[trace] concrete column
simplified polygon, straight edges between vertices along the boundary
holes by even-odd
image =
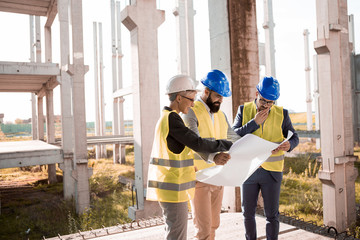
[[[320,119],[319,100],[319,90],[318,71],[318,57],[319,56],[315,55],[313,57],[313,64],[314,88],[313,94],[315,109],[314,108],[315,116],[315,130],[320,130]],[[320,149],[320,138],[316,138],[316,149]]]
[[[157,202],[146,201],[144,193],[147,183],[148,166],[150,158],[155,126],[160,116],[159,81],[158,51],[157,28],[161,25],[165,18],[165,11],[156,10],[156,0],[137,0],[135,4],[126,7],[121,13],[122,22],[129,30],[131,35],[132,57],[132,64],[134,115],[133,126],[135,161],[135,181],[137,196],[137,206],[133,206],[129,208],[129,216],[133,219],[137,219],[162,214]]]
[[[97,42],[98,35],[97,26],[97,22],[93,22],[93,30],[94,50],[94,77],[95,103],[95,120],[94,124],[95,132],[95,136],[100,136],[100,115],[99,111],[100,107],[99,102],[99,90],[98,63],[98,40]],[[97,144],[95,148],[96,155],[96,159],[99,159],[101,154],[100,155],[101,147],[100,149],[101,144]]]
[[[112,89],[113,93],[117,91],[119,88],[118,89],[117,71],[117,67],[116,60],[117,62],[116,29],[116,24],[120,25],[120,21],[116,21],[115,0],[110,0],[111,14],[111,35],[112,57]],[[112,129],[113,135],[118,135],[119,133],[119,99],[117,98],[113,98],[113,116]],[[118,163],[119,161],[119,145],[114,143],[113,148],[113,159],[114,163]]]
[[[36,61],[37,63],[41,63],[41,39],[40,22],[40,18],[39,16],[35,16],[35,36],[36,56]],[[40,140],[44,140],[44,124],[43,105],[43,97],[38,97],[38,139]]]
[[[317,41],[314,42],[314,47],[318,55],[318,66],[320,99],[320,121],[321,141],[322,169],[319,173],[319,177],[323,185],[323,196],[324,224],[335,227],[339,233],[347,229],[356,219],[355,194],[355,180],[357,176],[357,171],[354,167],[354,162],[357,158],[353,154],[354,147],[352,117],[351,79],[350,72],[350,51],[348,30],[347,1],[316,0],[317,18]]]
[[[304,46],[305,66],[305,71],[306,89],[306,93],[307,113],[307,130],[309,131],[313,130],[312,127],[312,103],[311,90],[310,77],[310,73],[311,69],[309,61],[309,40],[308,38],[309,32],[306,28],[303,33],[304,37]]]
[[[50,143],[55,143],[55,132],[54,117],[53,96],[53,90],[51,89],[47,89],[46,94],[46,110],[47,108],[46,115],[47,119],[46,123],[47,135],[47,142]],[[52,50],[51,31],[51,27],[44,27],[45,43],[45,59],[46,63],[51,63],[52,61]],[[51,185],[52,184],[57,182],[56,173],[56,164],[49,164],[48,167],[48,181]]]
[[[101,136],[105,136],[106,134],[106,128],[105,111],[105,107],[104,86],[104,71],[103,54],[103,50],[102,29],[102,23],[98,23],[99,35],[99,75],[100,85],[99,83],[100,91],[100,106],[101,130]],[[102,144],[101,147],[101,156],[102,158],[106,158],[106,145]]]
[[[193,0],[176,0],[176,7],[173,12],[176,18],[176,24],[177,46],[178,72],[180,74],[185,74],[191,76],[192,79],[196,81],[195,60],[194,34],[194,18],[195,12],[193,8]]]
[[[71,15],[72,35],[73,57],[73,65],[72,69],[73,79],[73,90],[72,88],[73,100],[74,128],[75,149],[76,171],[72,174],[77,180],[77,212],[82,213],[90,206],[90,200],[89,177],[92,175],[88,168],[87,149],[86,119],[85,108],[85,94],[84,77],[86,70],[84,63],[83,36],[82,5],[82,0],[78,0],[76,1],[71,1]]]
[[[275,53],[274,34],[274,28],[275,26],[273,18],[273,13],[272,0],[264,0],[264,21],[263,26],[265,33],[265,72],[266,76],[271,76],[276,77]]]
[[[239,106],[240,105],[246,102],[251,101],[255,98],[256,86],[259,81],[259,65],[258,42],[256,18],[256,1],[252,0],[243,0],[239,1],[235,0],[227,0],[229,28],[230,36],[230,55],[232,99],[232,112],[236,113]],[[241,211],[240,187],[236,187],[235,190],[235,211]]]
[[[35,32],[36,32],[35,36],[36,40],[35,44],[36,48],[36,62],[39,63],[41,62],[41,37],[40,20],[40,16],[35,16]]]
[[[32,139],[34,140],[38,139],[37,131],[37,124],[36,105],[36,100],[35,93],[31,93],[32,114],[31,122],[32,126]],[[34,16],[30,15],[29,14],[29,18],[30,38],[30,60],[31,62],[35,62],[35,57],[34,48],[35,44],[34,37]]]
[[[117,32],[116,37],[117,35],[117,64],[118,62],[117,69],[117,81],[118,89],[122,89],[123,88],[122,67],[122,60],[123,56],[122,52],[121,35],[121,18],[120,13],[121,15],[120,6],[120,1],[116,2]],[[118,119],[119,129],[119,134],[121,135],[125,135],[124,109],[124,103],[125,99],[123,97],[119,97],[118,100],[118,113],[119,121]],[[114,147],[119,149],[119,157],[118,157],[120,164],[125,164],[126,161],[125,146],[124,144],[115,144]]]
[[[64,165],[60,167],[63,169],[64,199],[76,199],[76,181],[72,176],[72,172],[75,167],[74,158],[74,142],[73,138],[74,128],[74,123],[72,103],[72,79],[68,72],[70,63],[69,58],[70,47],[69,38],[69,0],[58,0],[58,15],[60,31],[60,55],[61,81],[60,91],[61,99],[62,143],[62,147],[64,154]]]
[[[52,61],[52,46],[51,31],[51,27],[44,27],[45,41],[45,62],[47,63],[51,63]]]
[[[44,141],[44,122],[43,105],[43,97],[38,97],[38,115],[38,139]]]
[[[105,111],[104,90],[103,67],[103,62],[102,39],[102,27],[101,23],[93,22],[94,46],[94,71],[95,93],[95,136],[104,136],[106,127],[105,122]],[[106,158],[106,145],[97,144],[96,149],[96,159],[102,158]]]
[[[233,108],[233,112],[236,113],[239,105],[244,104],[244,102],[251,101],[255,98],[256,86],[259,81],[259,68],[258,45],[258,40],[256,20],[256,1],[252,0],[243,0],[239,1],[235,0],[228,0],[229,23],[230,33],[231,31],[230,40],[231,64],[231,71]]]
[[[53,96],[53,90],[49,88],[46,92],[46,105],[47,119],[46,123],[47,137],[47,143],[51,144],[55,143],[55,132],[54,117]],[[52,184],[57,182],[56,173],[56,164],[48,164],[48,181],[51,185]]]
[[[229,80],[231,85],[232,80],[231,69],[230,43],[229,22],[227,5],[227,1],[208,0],[209,16],[210,45],[211,54],[211,69],[218,69],[225,73]],[[240,192],[239,188],[229,187],[225,187],[224,190],[223,201],[222,206],[223,204],[224,209],[234,212],[241,211],[241,202],[236,200],[236,199],[240,200]],[[231,125],[233,120],[232,103],[232,97],[225,97],[221,106],[221,110],[224,111]]]
[[[32,138],[33,140],[37,140],[38,138],[38,134],[37,136],[38,131],[36,109],[36,97],[34,93],[31,93],[31,97],[32,111],[32,116],[31,120],[32,128]]]

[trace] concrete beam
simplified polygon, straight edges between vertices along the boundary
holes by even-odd
[[[60,72],[59,65],[54,63],[42,63],[20,62],[6,62],[0,61],[0,75],[28,75],[49,76],[56,76],[60,75]]]
[[[131,95],[133,92],[133,87],[131,86],[129,87],[128,87],[116,90],[113,94],[113,98],[119,98],[124,96]]]
[[[31,0],[27,1],[22,1],[8,2],[0,1],[0,11],[7,12],[25,14],[39,16],[46,16],[48,10],[48,6],[46,6],[38,5],[37,3],[42,1],[38,1]]]
[[[46,23],[45,22],[45,27],[51,27],[55,18],[57,14],[57,1],[55,0],[51,0],[50,4],[48,8],[47,15],[46,14],[47,18]]]
[[[61,148],[45,143],[42,141],[37,140],[33,141],[9,142],[0,142],[0,169],[4,168],[8,168],[29,166],[50,164],[59,163],[63,163],[63,157]]]

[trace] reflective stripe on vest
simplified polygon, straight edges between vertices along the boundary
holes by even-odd
[[[182,191],[195,187],[195,183],[196,181],[189,182],[181,184],[170,183],[153,181],[149,181],[148,183],[148,187],[152,188],[156,188],[165,190]]]
[[[282,131],[282,125],[284,117],[283,116],[283,108],[275,105],[274,104],[271,108],[268,116],[264,123],[257,130],[252,133],[253,134],[271,142],[278,143],[282,142],[284,138]],[[271,171],[276,171],[280,172],[283,171],[284,159],[284,151],[279,151],[279,152],[270,156],[261,166],[265,169]],[[256,116],[257,111],[255,102],[248,102],[244,104],[243,114],[242,125],[244,125]]]
[[[150,164],[162,166],[169,167],[181,168],[183,167],[194,166],[194,162],[193,159],[188,159],[179,161],[175,160],[165,159],[156,158],[152,158],[150,161]]]
[[[169,121],[168,123],[169,114],[174,111],[163,110],[162,115],[157,123],[155,130],[155,134],[148,172],[148,184],[146,196],[146,200],[166,202],[185,202],[192,199],[194,197],[195,187],[195,182],[196,178],[193,161],[193,155],[192,150],[187,147],[179,154],[176,154],[170,151],[167,146],[167,138],[169,131]]]
[[[212,120],[209,114],[204,105],[201,101],[195,101],[194,106],[192,109],[194,112],[198,122],[198,127],[199,133],[201,138],[212,140],[227,139],[228,124],[227,123],[226,118],[223,112],[219,111],[213,114],[214,122]],[[197,169],[199,170],[210,167],[215,166],[215,163],[209,163],[201,158],[196,152],[194,155],[194,163]]]

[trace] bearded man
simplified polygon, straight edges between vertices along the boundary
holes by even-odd
[[[225,74],[218,70],[212,70],[200,81],[204,86],[201,96],[195,102],[193,107],[183,117],[185,124],[202,138],[214,140],[223,140],[227,139],[234,140],[240,137],[232,130],[224,113],[220,109],[223,98],[231,96],[231,92],[229,86],[229,82]],[[195,230],[195,239],[207,240],[210,239],[215,239],[215,232],[220,224],[220,216],[224,189],[223,186],[217,186],[200,182],[196,182],[195,189],[195,197],[191,201],[191,205]],[[225,165],[230,158],[230,154],[222,152],[214,154],[203,152],[194,153],[194,164],[197,170],[199,170],[216,165]]]

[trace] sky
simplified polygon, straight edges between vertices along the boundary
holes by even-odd
[[[292,111],[299,112],[306,112],[304,41],[303,30],[308,29],[310,33],[309,37],[310,65],[313,70],[313,56],[315,52],[313,48],[313,43],[316,39],[316,8],[314,0],[273,0],[273,8],[275,27],[274,31],[275,39],[275,54],[276,74],[281,86],[281,95],[278,104]],[[94,121],[95,117],[94,83],[93,30],[93,22],[101,22],[103,27],[104,72],[105,86],[106,121],[112,121],[112,92],[110,0],[83,0],[84,49],[85,64],[90,66],[85,76],[86,121]],[[159,59],[160,103],[159,110],[168,103],[167,98],[164,94],[167,80],[177,74],[175,18],[172,12],[175,6],[175,0],[158,0],[157,7],[165,12],[165,21],[158,29]],[[0,12],[0,61],[9,61],[28,62],[30,58],[30,51],[29,16],[25,15]],[[196,13],[194,17],[196,76],[198,81],[211,70],[210,57],[210,48],[207,0],[193,0]],[[4,122],[13,121],[18,118],[23,119],[31,118],[31,93],[0,93],[0,112],[5,114]],[[131,70],[130,35],[128,30],[122,24],[123,80],[123,87],[131,86]],[[360,53],[360,0],[348,0],[348,14],[353,14],[355,21],[355,45],[356,53]],[[56,18],[52,28],[53,62],[60,62],[59,55],[59,30],[58,19]],[[263,0],[256,0],[259,41],[264,43],[265,35],[262,27],[263,21]],[[124,103],[125,113],[125,119],[132,119],[132,96],[127,96]],[[60,85],[54,91],[54,114],[60,114]],[[129,1],[120,0],[122,9]],[[45,18],[41,18],[41,27],[45,22]],[[311,70],[311,81],[313,81],[313,71]],[[44,43],[44,36],[42,32],[42,43]],[[44,44],[41,50],[44,56]]]

